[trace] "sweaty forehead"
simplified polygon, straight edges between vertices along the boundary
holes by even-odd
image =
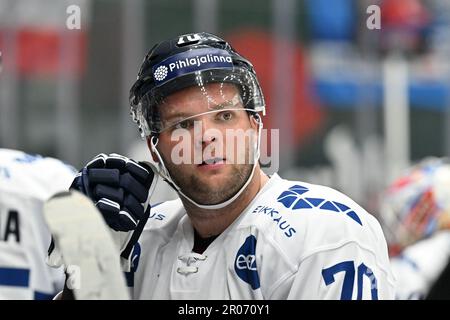
[[[239,92],[235,85],[227,83],[212,83],[202,86],[190,87],[179,91],[168,96],[164,100],[159,106],[159,110],[162,118],[166,118],[181,114],[186,115],[191,114],[191,115],[208,111],[216,108],[222,104],[233,100],[233,99]]]

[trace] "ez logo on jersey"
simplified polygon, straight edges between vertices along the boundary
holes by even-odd
[[[251,254],[247,256],[246,256],[242,254],[240,255],[238,255],[236,259],[236,268],[240,270],[244,270],[247,269],[252,271],[256,271],[257,270],[256,265],[256,256]]]
[[[237,253],[235,261],[234,266],[235,271],[239,278],[250,285],[253,290],[257,290],[260,286],[260,282],[259,277],[257,270],[256,257],[256,246],[257,240],[254,235],[249,235],[246,239],[243,245],[239,249]]]

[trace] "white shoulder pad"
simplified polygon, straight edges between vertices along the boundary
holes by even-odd
[[[11,193],[16,193],[25,194],[30,197],[45,200],[55,193],[69,188],[72,181],[76,173],[74,168],[58,160],[53,158],[27,154],[21,151],[6,149],[0,149],[0,174],[1,186]]]
[[[291,181],[279,179],[268,190],[259,196],[255,203],[249,210],[248,214],[250,223],[257,225],[258,229],[262,229],[265,235],[272,237],[277,244],[293,261],[297,261],[302,256],[329,249],[335,248],[350,242],[355,242],[362,247],[374,252],[386,252],[386,243],[381,228],[377,220],[359,205],[348,197],[340,192],[331,188],[298,181]]]

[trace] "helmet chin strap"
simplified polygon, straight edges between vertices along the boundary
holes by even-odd
[[[150,141],[151,149],[156,155],[159,161],[158,169],[158,173],[162,178],[168,182],[171,187],[175,189],[175,191],[183,196],[183,197],[196,206],[202,209],[214,210],[223,208],[229,205],[237,199],[247,187],[251,181],[254,175],[255,170],[260,156],[260,147],[261,135],[263,124],[260,115],[256,113],[258,125],[258,136],[255,148],[256,150],[254,157],[254,162],[253,167],[251,173],[242,187],[229,199],[221,203],[216,204],[212,205],[206,205],[200,204],[192,199],[184,193],[178,185],[174,181],[171,177],[169,172],[159,152],[156,147],[159,141],[157,137],[153,136]]]

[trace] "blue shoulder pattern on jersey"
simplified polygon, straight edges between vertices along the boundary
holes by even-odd
[[[278,196],[277,201],[284,205],[287,208],[294,210],[317,208],[324,210],[331,211],[339,213],[343,213],[362,226],[362,223],[358,215],[350,208],[344,204],[340,203],[336,201],[320,198],[306,197],[306,193],[310,190],[308,188],[300,185],[294,185],[287,190],[283,192]]]

